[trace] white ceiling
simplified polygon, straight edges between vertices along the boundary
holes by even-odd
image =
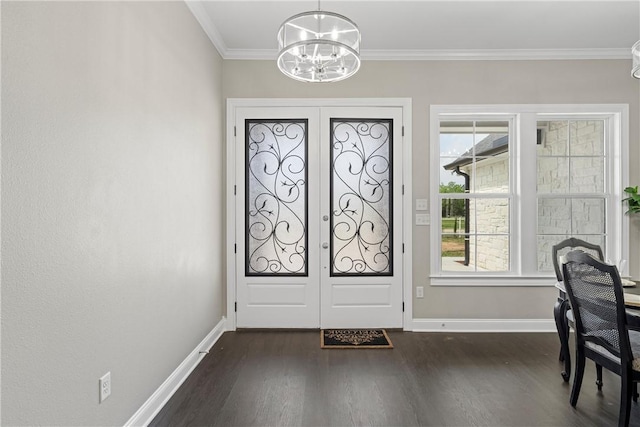
[[[640,37],[640,0],[567,0],[563,1],[487,0],[335,0],[321,2],[321,9],[342,14],[359,24],[362,35],[361,56],[365,59],[534,59],[631,58],[630,48]],[[276,35],[279,27],[289,16],[318,8],[317,0],[220,0],[196,1],[186,0],[187,4],[223,57],[227,59],[274,59],[277,53]]]

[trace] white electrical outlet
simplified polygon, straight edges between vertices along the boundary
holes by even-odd
[[[110,372],[109,371],[99,379],[99,403],[101,403],[110,396],[111,392],[111,381]]]
[[[424,298],[424,288],[423,286],[419,286],[417,287],[416,288],[416,297],[419,298]]]

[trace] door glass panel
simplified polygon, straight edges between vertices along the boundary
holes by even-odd
[[[307,140],[308,124],[306,119],[295,120],[245,120],[246,166],[245,217],[246,235],[245,272],[247,276],[270,275],[307,275],[307,249],[308,245],[307,222],[308,195],[307,190]]]
[[[330,206],[331,215],[330,232],[331,276],[352,275],[392,275],[393,256],[392,245],[392,215],[393,209],[392,178],[393,174],[392,161],[393,133],[392,120],[331,119]]]

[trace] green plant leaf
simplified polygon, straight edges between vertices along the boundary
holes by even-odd
[[[631,214],[640,213],[640,194],[638,194],[638,186],[633,187],[629,186],[631,187],[626,187],[623,191],[630,197],[623,198],[622,201],[623,203],[627,203],[628,210],[624,213],[628,215]]]

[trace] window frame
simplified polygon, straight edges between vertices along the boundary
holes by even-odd
[[[628,218],[624,213],[622,190],[628,185],[628,104],[531,104],[489,105],[432,105],[430,109],[430,172],[429,176],[430,206],[430,278],[432,286],[554,286],[554,272],[537,272],[537,257],[537,245],[526,245],[525,242],[537,242],[537,194],[535,183],[537,175],[537,156],[535,140],[538,120],[605,120],[605,181],[604,185],[606,218],[605,243],[605,257],[614,261],[629,258]],[[510,269],[506,272],[443,272],[441,268],[440,244],[441,240],[440,185],[440,121],[473,120],[505,120],[505,116],[511,118],[509,151],[513,150],[510,155],[509,172],[510,191],[504,195],[510,199],[509,241]],[[534,191],[522,191],[530,183],[534,183]],[[525,227],[524,224],[536,224],[536,227]],[[628,265],[621,274],[628,274]],[[533,157],[536,161],[524,161]]]

